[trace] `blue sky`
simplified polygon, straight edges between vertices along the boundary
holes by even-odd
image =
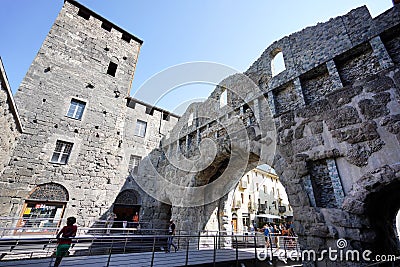
[[[392,0],[369,0],[365,1],[353,0],[319,1],[315,0],[293,1],[280,1],[258,0],[250,1],[216,0],[189,1],[179,0],[160,1],[114,0],[80,0],[79,2],[145,41],[144,42],[140,54],[134,81],[132,86],[131,95],[149,78],[164,69],[177,64],[194,61],[209,61],[223,64],[243,72],[260,56],[264,49],[276,40],[304,28],[346,13],[355,7],[366,5],[374,18],[392,6]],[[13,92],[17,89],[63,4],[63,0],[1,0],[0,15],[0,52]],[[208,96],[213,86],[201,85],[203,86],[183,86],[167,95],[156,105],[181,113],[183,103],[193,99],[200,99]],[[181,106],[180,112],[174,108]]]

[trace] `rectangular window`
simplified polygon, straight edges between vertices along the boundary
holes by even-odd
[[[116,72],[118,65],[116,63],[110,62],[108,67],[107,74],[111,75],[111,76],[115,77]]]
[[[128,169],[129,167],[129,172],[133,173],[131,174],[136,174],[138,173],[138,169],[141,159],[141,157],[140,156],[132,155],[131,154],[129,164]]]
[[[146,122],[139,120],[137,120],[134,134],[137,136],[144,137],[145,137],[146,130],[147,124]]]
[[[73,118],[79,120],[81,120],[85,107],[86,103],[85,102],[74,99],[72,99],[70,105],[67,115],[68,117]]]
[[[56,146],[56,147],[53,153],[51,160],[52,163],[67,164],[68,160],[69,157],[72,149],[73,143],[66,142],[58,140],[57,139]]]

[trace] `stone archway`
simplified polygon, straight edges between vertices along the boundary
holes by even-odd
[[[400,242],[397,236],[395,226],[396,216],[400,208],[400,164],[389,166],[385,165],[361,177],[358,182],[353,188],[346,198],[343,207],[346,211],[359,219],[353,222],[360,225],[360,239],[353,240],[364,249],[369,249],[376,255],[391,254],[398,255],[400,252]]]
[[[128,189],[119,193],[114,202],[113,207],[113,211],[116,215],[116,221],[112,227],[122,227],[122,222],[127,220],[128,226],[132,226],[129,224],[133,221],[133,217],[136,212],[140,215],[141,199],[137,191],[132,189]],[[140,216],[138,220],[140,221]]]

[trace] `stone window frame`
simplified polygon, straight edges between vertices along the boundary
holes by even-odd
[[[71,155],[72,150],[74,143],[61,140],[57,140],[56,143],[56,144],[51,157],[50,160],[51,163],[55,164],[66,165],[68,162]],[[57,160],[54,160],[56,156]],[[63,159],[64,157],[64,161]]]
[[[82,120],[83,115],[86,107],[86,102],[82,100],[76,98],[72,98],[70,102],[70,103],[66,116],[69,118],[78,120]]]
[[[142,120],[137,119],[134,132],[134,135],[140,137],[144,138],[146,134],[147,128],[147,122]]]

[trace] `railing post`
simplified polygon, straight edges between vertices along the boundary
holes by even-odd
[[[189,246],[190,240],[188,237],[187,239],[186,254],[185,266],[189,265],[188,264],[189,254]]]
[[[217,247],[218,243],[217,245],[218,240],[217,239],[217,235],[215,235],[214,238],[214,243],[213,258],[213,266],[215,267],[216,265],[216,251]]]
[[[238,245],[237,236],[235,236],[236,250],[236,266],[238,267],[239,266],[238,251]]]
[[[155,250],[156,237],[155,235],[153,239],[152,254],[151,265],[149,266],[153,267],[154,262]]]
[[[126,237],[125,240],[123,254],[127,253],[126,252],[126,248],[128,240],[128,237]]]
[[[200,243],[201,231],[198,231],[198,250],[200,250]]]
[[[256,267],[257,265],[257,234],[258,233],[254,232],[254,250],[255,254],[254,261],[254,266]]]
[[[271,257],[270,255],[271,258],[272,263],[273,261],[273,253],[272,242],[271,235],[269,235],[269,238],[268,236],[270,243],[270,247]]]
[[[110,262],[112,253],[113,245],[113,238],[112,241],[111,246],[109,250],[109,255],[107,263],[106,267],[107,266],[108,267]]]

